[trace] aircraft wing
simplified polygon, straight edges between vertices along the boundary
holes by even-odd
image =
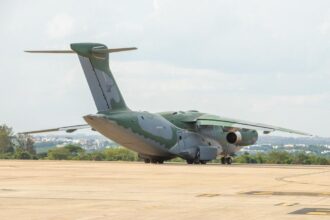
[[[267,134],[274,131],[278,131],[296,134],[310,136],[314,136],[308,133],[290,129],[275,126],[264,124],[258,123],[254,123],[246,121],[228,118],[211,115],[206,114],[196,118],[195,120],[196,124],[200,126],[207,125],[219,126],[226,127],[230,129],[251,129],[263,131],[266,135]]]
[[[29,134],[42,133],[58,131],[64,131],[68,133],[71,133],[79,129],[84,129],[89,128],[91,127],[87,124],[81,124],[83,125],[78,125],[62,127],[48,129],[40,130],[31,131],[23,132],[18,133],[21,134]]]

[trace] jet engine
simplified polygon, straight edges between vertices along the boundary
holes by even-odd
[[[240,146],[245,146],[255,144],[258,138],[258,134],[257,131],[253,130],[243,130],[239,131],[233,132],[228,132],[226,135],[226,139],[228,143],[233,144]]]

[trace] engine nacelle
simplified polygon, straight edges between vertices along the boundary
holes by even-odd
[[[226,139],[228,143],[233,144],[240,146],[244,146],[251,145],[255,144],[258,138],[258,133],[254,130],[242,130],[244,131],[228,132],[226,135]]]

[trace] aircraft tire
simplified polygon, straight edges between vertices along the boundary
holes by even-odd
[[[145,158],[147,159],[144,159],[144,163],[150,163],[151,162],[149,158]]]
[[[224,164],[222,165],[226,164],[226,158],[225,157],[221,157],[220,161],[221,159],[221,164]]]
[[[232,164],[232,158],[231,157],[227,157],[226,159],[226,163],[229,165]]]
[[[193,164],[194,162],[194,160],[188,159],[186,160],[187,164]]]
[[[205,165],[206,163],[207,165],[207,161],[203,160],[201,160],[200,163],[201,164]]]

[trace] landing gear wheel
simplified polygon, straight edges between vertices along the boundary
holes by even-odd
[[[226,158],[225,157],[221,157],[221,164],[224,164],[222,165],[226,164]]]
[[[149,158],[145,158],[147,159],[144,159],[145,164],[146,163],[150,163],[151,162]]]
[[[208,161],[202,160],[201,159],[200,163],[205,165],[207,162]]]
[[[232,158],[231,157],[227,157],[226,159],[226,163],[230,165],[231,163],[232,165]]]
[[[192,160],[188,159],[187,161],[186,159],[187,164],[193,164],[194,162],[194,160]]]
[[[152,158],[148,160],[151,161],[148,163],[152,162],[150,163],[157,164],[163,164],[164,163],[164,159]]]

